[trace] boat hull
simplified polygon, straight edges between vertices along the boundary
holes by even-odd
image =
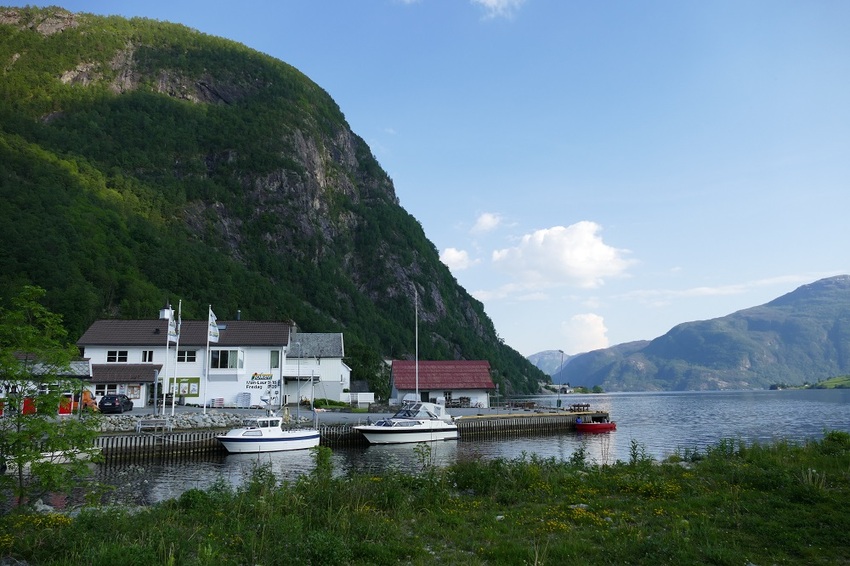
[[[254,453],[287,451],[308,449],[318,446],[320,442],[320,432],[315,429],[308,429],[281,431],[281,434],[260,436],[253,436],[245,435],[246,430],[236,429],[227,434],[215,437],[229,453]]]
[[[367,440],[371,444],[396,444],[429,442],[449,440],[456,440],[459,436],[457,426],[453,425],[447,425],[443,427],[393,427],[370,425],[354,426]]]
[[[587,423],[576,423],[575,428],[577,432],[586,432],[590,433],[601,432],[608,432],[616,430],[616,423],[612,422],[601,423],[593,422]]]

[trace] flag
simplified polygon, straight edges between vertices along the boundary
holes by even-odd
[[[219,330],[217,324],[217,320],[210,306],[209,311],[208,336],[209,342],[217,343],[219,339]]]
[[[168,331],[168,343],[177,343],[178,340],[179,330],[178,324],[175,318],[173,309],[169,308]]]

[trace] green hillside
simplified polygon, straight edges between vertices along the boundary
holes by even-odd
[[[494,378],[510,391],[532,393],[547,376],[500,340],[482,305],[459,286],[416,220],[400,207],[392,183],[362,139],[351,131],[340,109],[327,93],[291,66],[228,40],[205,35],[183,26],[146,20],[76,14],[59,9],[0,8],[0,193],[7,218],[0,228],[0,297],[12,297],[24,283],[47,288],[48,307],[62,315],[73,338],[98,318],[154,318],[165,302],[183,301],[184,318],[202,318],[209,303],[219,317],[264,320],[293,319],[303,331],[344,331],[347,351],[365,359],[411,357],[414,350],[414,288],[420,297],[420,358],[425,359],[487,359],[494,369]]]
[[[844,275],[825,279],[801,287],[764,305],[743,310],[721,318],[680,324],[664,335],[649,342],[637,342],[575,356],[554,381],[577,385],[602,385],[605,390],[689,390],[766,388],[776,384],[799,385],[816,382],[850,372],[850,276]]]

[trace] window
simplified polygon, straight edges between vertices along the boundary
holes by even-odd
[[[128,362],[128,351],[124,350],[116,351],[118,350],[107,351],[107,363],[118,362]]]
[[[153,351],[151,350],[143,350],[142,353],[142,362],[144,363],[148,363],[153,362]]]
[[[270,352],[270,369],[276,369],[280,368],[280,351],[274,350]]]
[[[185,363],[192,363],[196,362],[196,358],[197,352],[195,351],[180,350],[178,353],[177,361]]]
[[[127,385],[127,396],[131,399],[141,399],[141,386],[137,385]]]
[[[95,384],[95,395],[99,397],[106,395],[113,395],[117,393],[117,384]]]
[[[238,350],[213,350],[211,353],[211,358],[210,369],[241,369],[243,365],[242,353]]]

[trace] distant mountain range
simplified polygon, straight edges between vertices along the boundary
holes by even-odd
[[[559,350],[546,350],[529,356],[528,360],[547,375],[552,376],[559,372],[572,356],[566,354]]]
[[[764,305],[747,309],[716,319],[683,323],[654,340],[633,342],[572,356],[560,371],[553,374],[553,382],[582,386],[600,385],[607,391],[759,389],[775,384],[800,385],[850,373],[850,275],[840,275],[805,285]],[[552,366],[553,350],[532,355],[529,360],[545,372]]]

